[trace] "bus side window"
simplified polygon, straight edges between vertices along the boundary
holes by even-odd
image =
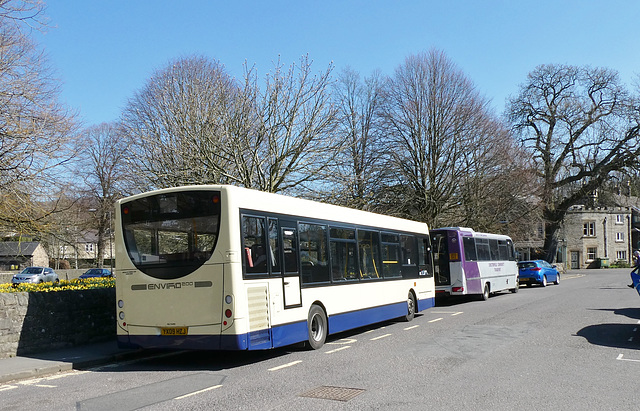
[[[334,282],[358,280],[359,276],[357,258],[355,229],[351,228],[334,227],[330,227],[330,255],[332,278]]]
[[[400,250],[399,237],[397,234],[385,233],[381,233],[382,241],[382,272],[384,277],[387,278],[400,277]]]
[[[418,252],[420,264],[420,275],[428,277],[433,277],[433,266],[430,240],[429,236],[420,240],[418,240]]]
[[[419,272],[418,265],[422,263],[420,259],[419,250],[415,236],[401,235],[400,237],[402,256],[402,265],[401,270],[403,278],[413,278],[417,277]]]
[[[499,240],[494,239],[490,239],[489,241],[490,255],[490,260],[500,260],[499,254],[498,241]]]
[[[330,282],[330,268],[328,262],[328,255],[327,226],[325,225],[306,223],[299,223],[300,256],[302,284]]]
[[[259,274],[267,273],[267,260],[265,234],[265,219],[261,217],[255,217],[243,216],[243,239],[244,263],[247,274]]]
[[[273,218],[269,218],[268,223],[269,251],[268,256],[270,261],[271,269],[272,274],[278,274],[281,272],[280,261],[280,251],[278,247],[278,220]]]
[[[463,237],[463,243],[465,260],[468,261],[477,261],[478,259],[476,249],[476,243],[473,237]]]
[[[510,261],[514,261],[516,260],[516,256],[514,248],[513,243],[511,240],[507,240],[508,254],[508,258]]]
[[[379,233],[375,231],[365,230],[357,230],[357,236],[360,268],[361,278],[365,279],[370,278],[381,278],[382,276],[381,270],[380,245]]]

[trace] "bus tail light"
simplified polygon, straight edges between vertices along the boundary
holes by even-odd
[[[464,292],[464,287],[452,287],[452,292]]]
[[[225,315],[227,318],[231,318],[232,314],[232,311],[230,309],[226,309],[225,311]]]
[[[455,253],[449,253],[449,260],[452,261],[459,261],[460,259],[459,254],[454,252]]]

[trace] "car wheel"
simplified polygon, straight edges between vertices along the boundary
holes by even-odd
[[[556,278],[556,280],[554,282],[555,285],[558,285],[560,282],[560,273],[557,273]]]
[[[490,296],[490,288],[488,282],[486,285],[485,283],[483,294],[482,292],[481,299],[484,301],[488,300]]]
[[[542,287],[546,287],[547,285],[547,279],[546,275],[544,275],[542,281],[541,285]]]
[[[407,313],[404,317],[405,322],[409,322],[413,320],[415,316],[416,308],[416,300],[412,292],[409,292],[407,299]]]
[[[309,311],[308,318],[308,340],[309,346],[313,349],[318,349],[323,346],[327,336],[328,329],[326,316],[323,309],[317,305],[312,305]]]

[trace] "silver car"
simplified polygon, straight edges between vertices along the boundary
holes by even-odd
[[[15,285],[21,283],[39,283],[48,282],[59,283],[59,278],[57,274],[53,269],[46,267],[26,267],[23,271],[19,273],[14,275],[11,282]]]

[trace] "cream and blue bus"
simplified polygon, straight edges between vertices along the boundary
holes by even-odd
[[[120,347],[238,350],[268,349],[304,342],[314,349],[322,347],[328,335],[395,318],[411,321],[416,313],[434,306],[435,294],[429,234],[427,224],[307,200],[225,185],[207,185],[163,189],[121,199],[116,206],[116,283],[117,337]]]

